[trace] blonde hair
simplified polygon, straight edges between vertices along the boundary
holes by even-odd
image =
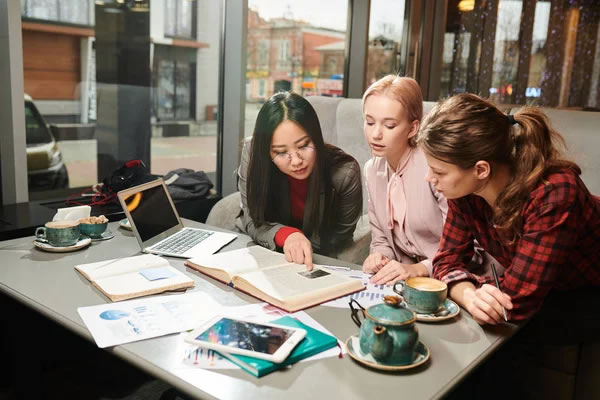
[[[458,166],[463,169],[470,169],[480,160],[488,161],[494,170],[494,165],[506,165],[509,169],[512,179],[499,195],[494,210],[493,222],[506,243],[513,243],[519,238],[522,231],[521,213],[530,193],[549,172],[567,168],[579,174],[582,172],[576,164],[563,158],[558,146],[565,148],[565,142],[561,135],[551,127],[547,117],[542,111],[535,107],[525,106],[514,114],[514,126],[512,120],[492,103],[473,94],[463,93],[444,100],[434,107],[425,119],[418,134],[417,143],[423,147],[424,151],[435,158]]]
[[[419,85],[414,79],[406,77],[402,77],[394,75],[387,75],[370,85],[365,92],[362,98],[362,107],[364,112],[364,106],[367,98],[372,95],[385,95],[399,102],[403,107],[406,112],[406,117],[410,122],[417,121],[420,123],[423,116],[423,100],[421,90]],[[416,146],[416,137],[409,138],[409,145],[412,147]]]

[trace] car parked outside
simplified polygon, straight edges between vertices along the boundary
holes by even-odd
[[[55,139],[50,129],[39,112],[30,96],[25,94],[26,146],[29,191],[37,191],[66,188],[69,186],[69,180],[68,173]]]

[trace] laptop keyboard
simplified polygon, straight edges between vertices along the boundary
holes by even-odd
[[[201,242],[213,234],[214,232],[193,229],[184,229],[152,247],[152,250],[155,250],[167,253],[176,254],[182,254],[197,244]]]

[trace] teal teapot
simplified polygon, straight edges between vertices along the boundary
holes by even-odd
[[[397,296],[384,296],[384,302],[370,307],[366,311],[361,307],[364,319],[361,323],[357,316],[357,311],[351,303],[351,307],[354,321],[360,328],[359,340],[361,352],[365,354],[371,354],[376,361],[382,364],[393,365],[407,365],[412,363],[415,359],[418,342],[418,331],[416,325],[416,316],[414,312],[407,308],[401,298]]]

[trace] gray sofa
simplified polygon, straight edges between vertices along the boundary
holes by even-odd
[[[310,96],[308,99],[318,114],[325,141],[339,147],[356,158],[362,168],[370,156],[370,152],[363,134],[363,123],[361,99],[353,99]],[[580,164],[583,170],[582,178],[593,193],[600,194],[600,181],[596,172],[600,170],[600,134],[597,133],[600,126],[600,113],[568,110],[545,109],[552,123],[565,137],[569,150],[569,156]],[[358,224],[354,236],[354,244],[337,255],[339,259],[361,265],[369,252],[370,236],[366,186],[363,178],[363,215]],[[206,223],[233,230],[235,229],[234,221],[239,212],[240,200],[239,193],[236,192],[219,201],[209,215]],[[436,102],[424,102],[424,113],[429,112]]]

